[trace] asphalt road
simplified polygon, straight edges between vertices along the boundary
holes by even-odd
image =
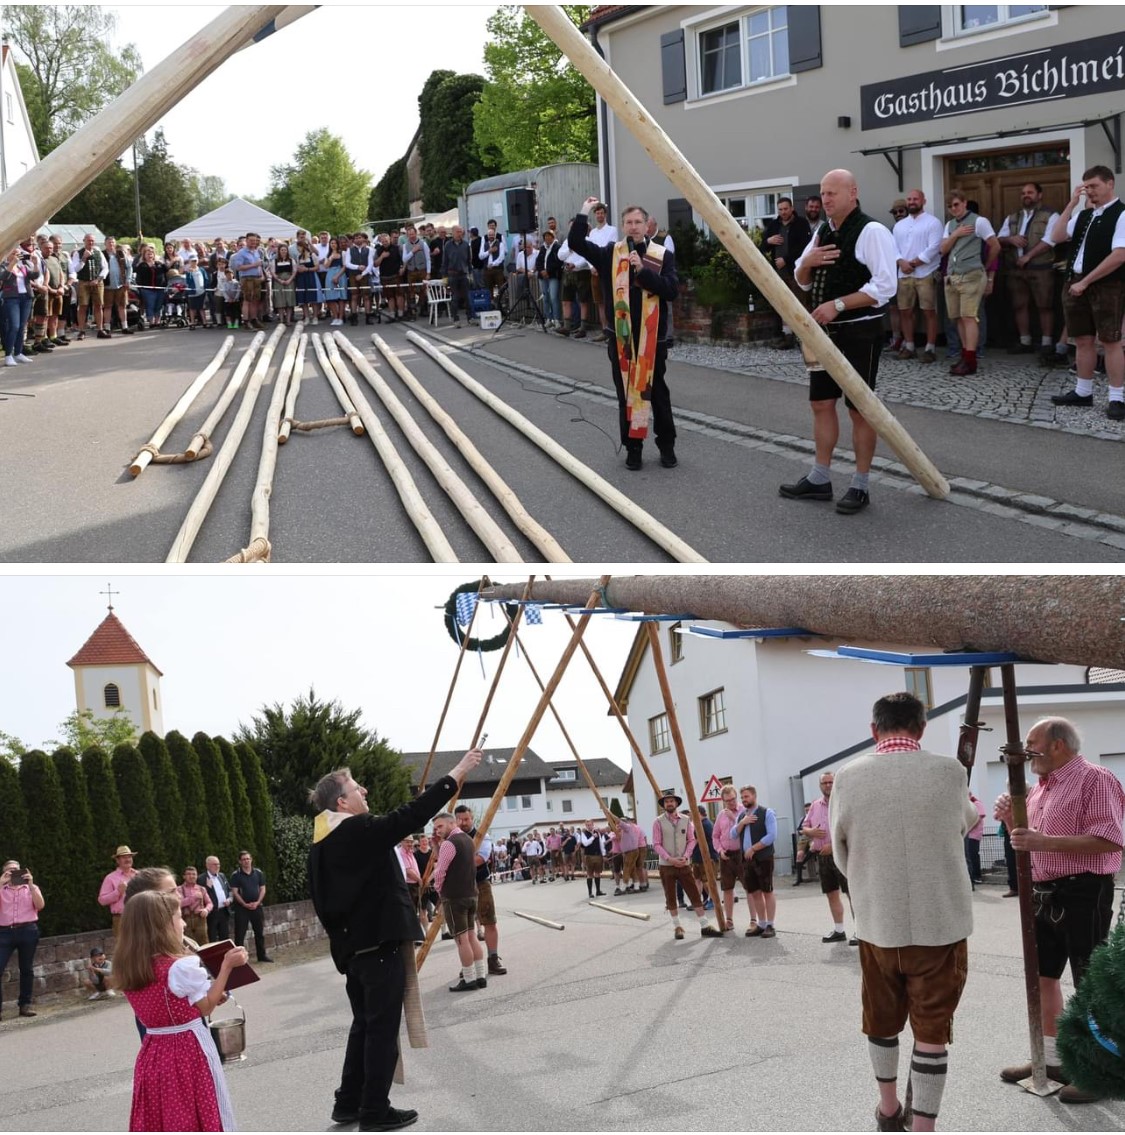
[[[674,942],[659,891],[608,902],[652,915],[646,923],[587,907],[584,882],[497,886],[502,955],[510,973],[490,980],[487,990],[455,995],[446,991],[457,969],[452,943],[437,943],[420,975],[431,1048],[405,1051],[406,1084],[392,1089],[392,1103],[420,1110],[419,1131],[870,1131],[877,1094],[860,1025],[858,951],[819,941],[828,928],[828,907],[815,884],[795,889],[780,879],[776,940],[745,940],[745,904],[735,905],[737,932],[716,941],[700,940],[689,912],[686,941]],[[1121,1131],[1125,1125],[1125,1102],[1071,1106],[999,1082],[998,1069],[1026,1058],[1027,1026],[1016,904],[989,885],[976,891],[968,983],[958,1012],[939,1127],[957,1131]],[[326,957],[302,964],[273,966],[239,997],[247,1016],[247,1059],[227,1071],[236,1118],[243,1131],[327,1131],[349,1018],[342,980]],[[125,1131],[137,1037],[126,1003],[76,1001],[71,1008],[27,1021],[8,1015],[0,1026],[0,1050],[9,1073],[0,1080],[0,1129],[27,1131]],[[513,916],[515,909],[541,914],[565,925],[561,933]],[[904,1082],[909,1036],[900,1059],[900,1083]]]
[[[1120,446],[1112,442],[907,406],[893,409],[945,475],[999,487],[1000,503],[965,491],[946,503],[929,500],[900,475],[873,482],[871,508],[857,517],[838,516],[830,506],[782,500],[775,487],[807,470],[810,427],[805,390],[794,384],[671,362],[668,375],[680,417],[679,468],[664,471],[651,456],[640,474],[625,471],[614,433],[615,415],[604,348],[507,328],[497,336],[472,329],[440,332],[446,342],[488,350],[494,361],[458,351],[460,365],[713,562],[1119,562],[1125,559],[1125,529],[1070,529],[1060,520],[1004,507],[1004,491],[1036,494],[1113,515],[1123,513],[1119,478],[1108,474],[1120,461]],[[188,465],[152,466],[134,481],[126,467],[172,404],[220,346],[220,332],[177,330],[75,344],[0,376],[0,472],[0,562],[162,562],[214,458]],[[542,560],[370,344],[370,332],[378,329],[576,562],[668,562],[668,553],[624,520],[405,341],[403,326],[345,328],[529,562]],[[297,435],[280,451],[272,498],[270,535],[274,562],[428,562],[429,557],[370,441],[338,428]],[[221,562],[249,542],[250,502],[279,349],[242,445],[190,555],[190,562]],[[363,380],[359,381],[460,559],[477,563],[491,558]],[[250,336],[240,332],[231,357],[163,448],[179,452],[216,398]],[[310,348],[297,416],[306,421],[340,414]],[[217,451],[236,412],[232,407],[214,438]],[[838,464],[837,492],[846,488],[846,464]],[[499,368],[499,358],[525,369]]]

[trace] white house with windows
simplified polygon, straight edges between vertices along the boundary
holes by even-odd
[[[0,45],[0,193],[4,192],[39,161],[39,153],[23,97],[13,56],[6,38]]]
[[[1124,36],[1119,5],[889,5],[664,4],[598,6],[584,28],[608,62],[743,226],[750,227],[776,214],[778,196],[790,195],[799,209],[828,169],[845,166],[857,174],[862,205],[871,216],[885,218],[891,201],[913,186],[922,188],[933,211],[943,217],[945,198],[954,187],[969,193],[995,225],[1018,206],[1020,187],[1029,179],[1042,183],[1046,205],[1061,208],[1084,169],[1097,163],[1121,171],[1121,115],[1125,108],[1125,72],[1119,64]],[[598,113],[601,196],[615,210],[628,201],[640,201],[674,223],[700,219],[625,126],[610,113]]]
[[[847,645],[838,639],[789,633],[778,637],[719,639],[699,636],[691,627],[735,630],[727,624],[703,621],[662,626],[669,681],[697,798],[714,776],[719,783],[754,784],[760,800],[776,810],[779,826],[779,868],[788,869],[794,818],[800,816],[803,803],[817,798],[820,771],[838,766],[870,744],[870,709],[876,698],[906,688],[921,698],[931,713],[924,742],[936,751],[954,753],[968,684],[968,667],[923,667],[878,665],[811,654]],[[1125,780],[1125,672],[1066,666],[1019,664],[1016,669],[1023,732],[1038,717],[1060,714],[1075,721],[1085,738],[1084,756],[1109,766]],[[673,746],[669,721],[643,626],[639,630],[615,692],[660,786],[683,791],[683,779]],[[999,688],[986,688],[980,716],[994,731],[981,733],[972,784],[978,796],[991,802],[1007,782],[997,751],[1005,738]],[[638,820],[644,825],[652,823],[658,808],[641,769],[633,766]],[[908,644],[862,643],[870,648],[916,653]]]
[[[162,716],[163,706],[160,684],[162,673],[128,632],[110,605],[108,614],[81,648],[66,664],[74,671],[77,710],[81,713],[89,711],[95,719],[109,719],[120,711],[126,712],[139,733],[151,730],[161,735],[165,733]]]
[[[550,761],[555,774],[547,783],[547,827],[562,825],[569,826],[585,819],[601,819],[602,815],[596,799],[576,761]],[[625,787],[628,771],[607,758],[584,758],[583,762],[606,806],[612,808],[613,800],[617,801],[623,814],[630,815],[632,810],[630,797],[626,794]]]

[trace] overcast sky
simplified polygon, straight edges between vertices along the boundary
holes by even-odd
[[[262,197],[269,188],[269,167],[287,162],[308,132],[324,126],[343,139],[356,166],[371,172],[374,185],[392,162],[403,156],[418,126],[417,99],[430,72],[439,69],[482,74],[485,24],[496,5],[355,5],[330,1],[255,46],[237,53],[160,120],[174,161],[206,175],[222,176],[229,194]],[[118,16],[116,47],[134,43],[148,72],[224,10],[222,5],[153,5],[120,3],[108,5]],[[246,76],[234,74],[252,63],[261,97],[254,114],[247,113]]]
[[[5,647],[0,653],[0,729],[35,747],[58,736],[58,724],[76,707],[73,673],[66,665],[106,615],[106,586],[112,580],[115,613],[161,672],[165,730],[231,736],[241,722],[248,724],[263,704],[287,703],[313,686],[321,700],[338,699],[346,710],[362,709],[362,723],[403,751],[429,751],[456,662],[457,649],[444,628],[441,607],[454,588],[474,577],[470,568],[452,574],[359,576],[351,572],[298,576],[250,568],[236,575],[106,574],[0,575]],[[581,653],[574,656],[555,701],[582,758],[607,757],[629,767],[629,747]],[[486,724],[490,748],[515,747],[539,698],[523,654],[509,658]],[[439,749],[467,748],[501,653],[484,653],[485,678],[477,654],[464,659]],[[610,688],[614,689],[637,626],[600,616],[593,619],[585,637]],[[543,681],[547,682],[570,635],[560,612],[544,612],[544,625],[520,632]],[[573,759],[549,711],[531,746],[544,759]],[[503,617],[485,606],[473,631],[489,638],[500,631]]]

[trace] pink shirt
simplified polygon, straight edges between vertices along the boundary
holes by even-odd
[[[554,852],[561,850],[562,842],[561,836],[556,834],[554,835],[548,835],[546,842],[547,851]]]
[[[617,842],[621,852],[628,852],[635,851],[640,845],[639,841],[641,834],[640,829],[634,824],[626,820],[618,820]]]
[[[683,857],[690,860],[691,855],[696,843],[694,825],[689,818],[678,812],[671,820],[678,827],[682,824],[687,824],[687,842]],[[664,848],[662,840],[662,825],[659,817],[654,821],[653,832],[653,845],[659,859],[665,860],[670,858],[669,852]]]
[[[1049,836],[1098,836],[1117,845],[1117,851],[1097,853],[1031,851],[1032,872],[1034,881],[1046,881],[1086,872],[1102,875],[1117,873],[1122,865],[1123,823],[1125,816],[1125,790],[1111,770],[1092,764],[1079,755],[1045,777],[1028,793],[1027,804],[1029,827]]]
[[[180,898],[181,910],[184,915],[209,914],[213,910],[213,905],[205,889],[197,883],[189,888],[185,883],[176,888]],[[198,909],[202,899],[203,909]]]
[[[109,907],[111,914],[120,915],[123,910],[124,900],[123,895],[118,892],[119,883],[127,883],[136,872],[132,870],[127,874],[116,868],[104,878],[98,897],[99,904]]]
[[[417,864],[413,851],[409,851],[400,845],[396,848],[407,883],[420,883],[421,879]]]
[[[14,887],[9,885],[0,888],[0,928],[11,927],[17,923],[38,922],[38,913],[32,900],[30,886],[26,884]]]
[[[806,816],[803,826],[810,828],[822,828],[826,832],[830,831],[829,818],[829,804],[826,798],[822,797],[813,802]],[[817,853],[823,848],[830,845],[830,840],[827,836],[823,838],[811,838],[810,843],[810,850]]]
[[[433,879],[435,889],[441,893],[446,873],[456,854],[456,848],[451,839],[445,839],[441,844],[434,870]]]
[[[716,851],[735,851],[740,850],[739,837],[732,832],[739,814],[737,810],[732,811],[724,808],[717,818],[713,829],[712,838]]]
[[[978,813],[979,819],[977,823],[967,834],[967,838],[975,840],[980,840],[983,835],[985,822],[986,812],[984,804],[978,799],[971,799]]]

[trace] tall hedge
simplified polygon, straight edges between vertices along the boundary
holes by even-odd
[[[4,759],[0,759],[0,863],[6,858],[15,858],[23,865],[28,853],[28,820],[18,772],[15,766]],[[33,876],[36,870],[32,867]]]
[[[29,816],[34,816],[34,821],[28,824],[26,857],[20,862],[30,870],[43,893],[46,905],[39,917],[41,933],[48,935],[60,933],[73,923],[75,908],[81,898],[81,881],[69,871],[68,829],[65,796],[55,765],[42,750],[32,750],[21,757],[19,773],[20,785]]]
[[[157,809],[149,770],[139,750],[131,744],[118,744],[113,751],[112,766],[116,786],[129,833],[129,844],[136,856],[135,865],[170,866],[163,836],[161,817]]]
[[[276,901],[293,902],[309,898],[307,862],[313,831],[313,818],[306,816],[275,814],[273,818],[274,838],[277,859],[276,878]]]
[[[192,738],[192,745],[199,758],[201,774],[208,791],[208,810],[211,839],[211,854],[217,855],[223,864],[233,865],[239,848],[229,781],[219,749],[209,736],[199,731]]]
[[[253,747],[244,740],[234,746],[240,762],[254,825],[254,841],[252,846],[256,847],[256,859],[267,879],[273,879],[278,871],[274,843],[273,806],[268,791],[268,785],[257,754]]]
[[[213,739],[218,748],[228,779],[234,816],[236,840],[239,850],[246,849],[250,850],[256,866],[261,867],[258,850],[255,845],[255,833],[250,803],[240,761],[232,745],[225,737],[218,736]]]
[[[56,750],[51,758],[55,766],[63,792],[66,810],[69,868],[79,885],[78,897],[73,910],[73,920],[68,928],[71,932],[101,925],[100,908],[96,900],[101,881],[108,869],[95,851],[94,830],[85,776],[74,750],[65,746]]]
[[[116,847],[129,842],[129,833],[121,807],[110,759],[103,749],[92,745],[84,751],[81,758],[81,765],[85,778],[90,811],[93,821],[93,832],[95,856],[98,862],[105,865],[102,870],[102,877],[113,868],[113,854]]]
[[[208,806],[210,792],[202,776],[199,757],[189,741],[180,732],[172,731],[166,735],[165,741],[176,776],[183,809],[183,827],[188,840],[187,862],[194,862],[202,872],[207,855],[215,854]]]
[[[165,853],[168,865],[179,877],[186,865],[194,863],[191,844],[184,826],[184,809],[174,768],[165,741],[152,731],[146,731],[139,740],[138,748],[150,774],[154,799],[159,813]],[[203,864],[198,862],[197,867],[202,871]]]

